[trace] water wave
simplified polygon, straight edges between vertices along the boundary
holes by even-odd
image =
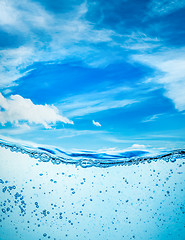
[[[185,159],[185,149],[179,149],[168,151],[163,152],[160,154],[156,154],[151,156],[150,152],[146,150],[129,150],[112,154],[109,154],[105,152],[85,151],[75,152],[69,153],[59,149],[58,148],[50,149],[43,147],[39,147],[35,148],[28,146],[21,145],[14,143],[2,140],[0,140],[0,147],[4,148],[9,149],[13,152],[19,152],[23,154],[27,154],[31,157],[37,159],[41,162],[51,162],[54,164],[58,164],[62,163],[67,164],[74,164],[80,166],[84,168],[91,167],[99,167],[104,168],[114,166],[123,166],[137,165],[141,163],[149,162],[147,163],[155,162],[159,160],[163,160],[167,162],[174,162],[178,159]]]

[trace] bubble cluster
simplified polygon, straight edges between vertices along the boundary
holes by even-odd
[[[182,226],[185,212],[185,206],[184,201],[185,197],[184,186],[184,180],[176,183],[173,178],[180,175],[179,172],[183,172],[185,167],[185,162],[176,165],[175,169],[170,169],[164,173],[154,168],[149,169],[148,173],[140,171],[139,166],[136,166],[133,176],[122,176],[120,173],[114,180],[110,181],[111,171],[96,172],[86,177],[69,174],[62,172],[53,174],[51,179],[46,172],[37,174],[39,179],[45,178],[36,185],[35,179],[30,179],[23,184],[23,188],[6,180],[0,179],[1,190],[4,200],[0,202],[1,211],[0,216],[0,226],[2,227],[7,218],[11,218],[11,222],[15,227],[17,236],[21,236],[21,228],[11,216],[16,216],[23,219],[19,221],[24,224],[24,231],[30,232],[37,232],[41,239],[51,239],[55,240],[67,238],[68,239],[113,239],[115,235],[119,239],[142,239],[138,236],[137,225],[142,226],[143,236],[147,235],[145,239],[160,239],[160,234],[156,235],[151,235],[149,227],[153,223],[153,228],[166,229],[169,233],[168,237],[170,237],[170,224]],[[57,193],[60,182],[67,182],[61,190],[60,194]],[[29,199],[26,191],[29,189],[33,189]],[[94,238],[93,233],[98,225],[98,232]],[[143,179],[148,175],[149,184]],[[177,235],[177,239],[181,239],[182,232]],[[57,232],[61,234],[61,238],[56,236]],[[135,174],[138,178],[133,178]],[[76,168],[76,172],[80,171]],[[105,234],[109,233],[109,237]]]

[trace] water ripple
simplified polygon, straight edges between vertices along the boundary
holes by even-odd
[[[23,146],[13,143],[2,140],[0,140],[0,146],[13,152],[19,152],[23,154],[28,154],[32,158],[36,159],[41,162],[51,162],[54,164],[58,164],[62,163],[67,164],[75,164],[76,166],[80,166],[84,168],[94,167],[98,167],[105,168],[115,166],[125,166],[136,165],[147,162],[148,163],[155,162],[161,160],[168,162],[174,162],[178,159],[185,159],[185,149],[179,149],[171,151],[167,151],[163,153],[157,155],[151,156],[147,156],[148,151],[143,151],[137,150],[120,152],[115,154],[109,154],[102,152],[83,151],[76,153],[68,153],[57,148],[55,148],[55,151],[47,148],[41,147],[35,148],[27,146]]]

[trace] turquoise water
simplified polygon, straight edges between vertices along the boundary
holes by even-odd
[[[184,175],[185,169],[185,159],[183,150],[155,153],[151,151],[128,151],[116,153],[92,152],[68,153],[46,148],[31,148],[10,143],[1,142],[0,157],[0,240],[6,240],[59,239],[88,239],[92,240],[97,239],[119,239],[159,239],[164,240],[185,239],[185,179]]]

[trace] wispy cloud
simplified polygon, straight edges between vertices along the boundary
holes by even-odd
[[[185,110],[185,80],[184,82],[185,77],[185,73],[184,69],[185,63],[185,53],[184,55],[185,49],[183,48],[179,49],[167,49],[157,53],[149,54],[146,53],[141,55],[134,55],[133,58],[134,60],[147,65],[155,69],[156,70],[156,74],[154,77],[150,78],[150,81],[164,87],[165,91],[165,96],[172,100],[177,110],[181,111]]]
[[[61,135],[57,137],[57,139],[72,138],[84,135],[87,136],[92,135],[103,134],[107,132],[102,131],[86,130],[69,129],[55,129],[54,131],[56,136],[60,134]]]
[[[57,15],[47,11],[45,8],[38,3],[26,0],[22,1],[14,1],[12,0],[8,1],[2,0],[0,7],[1,14],[0,17],[0,23],[1,27],[7,34],[11,33],[20,36],[21,40],[16,48],[8,48],[5,50],[0,50],[0,62],[1,60],[0,75],[1,83],[0,87],[11,85],[13,82],[26,74],[26,68],[36,62],[44,62],[61,61],[67,58],[74,58],[83,60],[90,65],[95,66],[105,62],[105,59],[99,59],[101,50],[93,46],[99,43],[103,43],[108,44],[112,41],[112,37],[116,34],[114,31],[107,29],[95,29],[92,23],[86,20],[84,16],[88,10],[86,3],[80,5],[70,12]],[[93,57],[95,52],[97,53],[97,58]]]
[[[0,93],[0,122],[3,126],[8,122],[16,126],[21,126],[25,128],[25,126],[30,127],[26,124],[40,124],[44,126],[46,128],[50,128],[50,124],[56,124],[57,121],[70,124],[74,123],[67,118],[60,115],[58,109],[52,105],[53,106],[45,105],[36,105],[29,99],[25,99],[19,95],[12,95],[7,99]]]
[[[132,28],[130,34],[119,34],[110,28],[96,27],[96,24],[87,20],[86,16],[88,12],[88,4],[85,2],[79,5],[75,6],[73,10],[64,13],[56,14],[53,13],[37,2],[29,0],[19,1],[8,0],[8,1],[2,0],[0,6],[1,15],[0,16],[0,27],[8,34],[12,34],[20,38],[16,47],[8,47],[4,50],[0,50],[0,59],[1,63],[0,70],[0,88],[11,86],[18,79],[26,75],[31,71],[30,66],[38,62],[51,62],[60,63],[67,59],[80,60],[92,67],[100,67],[105,66],[113,62],[125,59],[124,56],[128,50],[134,50],[141,51],[154,48],[159,45],[159,39],[151,37],[139,30],[133,32]],[[14,38],[10,38],[14,41]]]
[[[162,114],[155,114],[151,116],[149,116],[142,121],[143,122],[152,122],[159,118],[161,115],[164,115]]]
[[[89,114],[107,110],[117,108],[121,108],[138,102],[138,99],[125,99],[117,100],[116,98],[119,93],[123,94],[131,90],[131,88],[122,87],[119,87],[111,89],[104,91],[94,92],[91,92],[79,95],[76,95],[63,99],[58,107],[60,109],[69,117],[83,116]]]
[[[156,48],[160,46],[161,44],[160,39],[156,37],[154,38],[151,37],[145,33],[140,31],[135,31],[130,34],[126,35],[124,35],[125,39],[124,43],[121,44],[122,47],[126,49],[132,50],[141,51],[151,50]]]
[[[175,11],[185,7],[185,2],[184,0],[178,1],[180,0],[175,0],[171,1],[167,0],[152,0],[149,5],[150,13],[152,15],[164,15],[169,14]]]

